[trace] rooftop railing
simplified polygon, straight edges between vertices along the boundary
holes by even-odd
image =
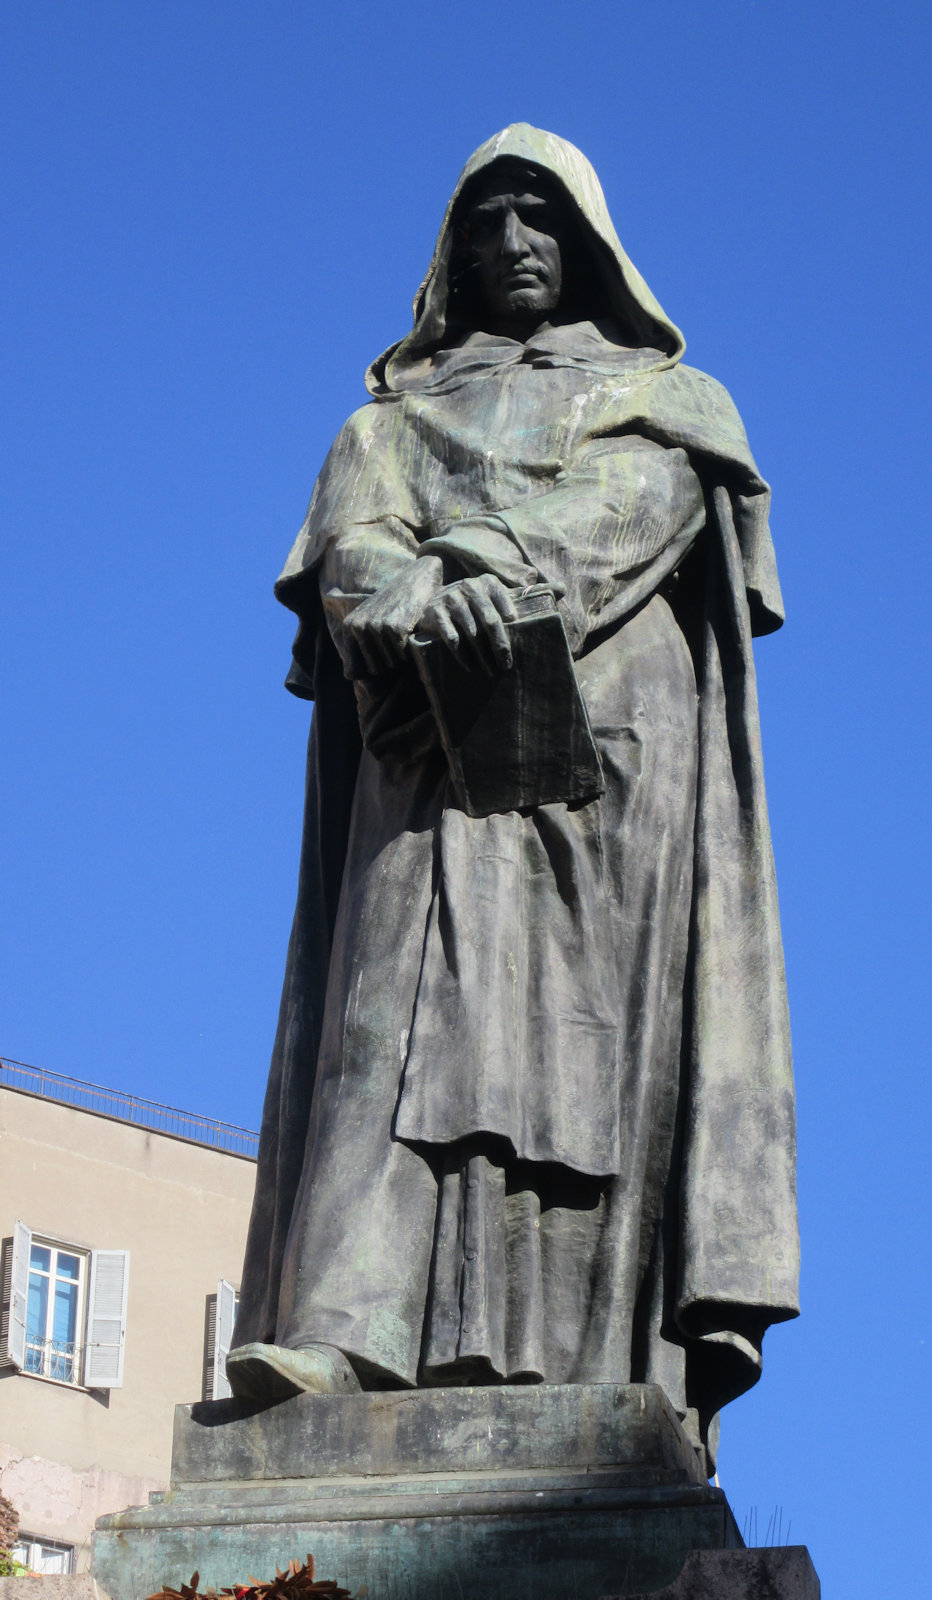
[[[119,1091],[114,1090],[5,1058],[0,1058],[0,1086],[48,1099],[154,1131],[244,1157],[255,1159],[258,1151],[258,1135],[254,1132]]]

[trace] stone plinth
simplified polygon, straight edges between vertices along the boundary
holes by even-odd
[[[657,1590],[677,1578],[690,1551],[738,1548],[742,1544],[723,1494],[704,1480],[694,1451],[661,1390],[653,1386],[580,1385],[445,1389],[295,1398],[264,1409],[236,1399],[177,1408],[171,1489],[148,1505],[100,1520],[94,1541],[93,1573],[113,1600],[141,1600],[165,1583],[177,1587],[198,1569],[202,1588],[271,1575],[291,1558],[313,1553],[318,1577],[334,1578],[361,1600],[596,1600],[601,1594]]]
[[[681,1574],[671,1585],[647,1595],[633,1595],[626,1591],[630,1600],[820,1600],[820,1584],[807,1549],[801,1545],[747,1550],[695,1551],[691,1553]],[[607,1596],[603,1600],[623,1600],[623,1596]]]

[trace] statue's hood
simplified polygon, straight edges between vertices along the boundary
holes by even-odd
[[[393,390],[392,374],[442,343],[446,328],[447,274],[453,239],[451,223],[457,202],[465,185],[491,163],[507,158],[518,158],[548,173],[561,188],[582,229],[589,233],[605,267],[612,309],[622,326],[632,330],[639,345],[658,350],[657,368],[673,367],[682,356],[686,344],[680,331],[669,319],[624,250],[615,231],[598,178],[587,158],[569,142],[523,122],[511,125],[480,146],[465,165],[448,204],[429,270],[414,300],[414,327],[407,337],[384,352],[371,366],[365,379],[371,394]]]

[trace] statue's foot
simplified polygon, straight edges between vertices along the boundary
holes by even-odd
[[[343,1393],[360,1390],[361,1385],[350,1363],[340,1350],[330,1345],[316,1344],[300,1349],[291,1349],[263,1343],[250,1343],[234,1349],[227,1355],[226,1372],[233,1394],[242,1398],[265,1400],[283,1399],[302,1392],[326,1394]]]

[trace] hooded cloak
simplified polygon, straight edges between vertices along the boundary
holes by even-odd
[[[769,498],[732,402],[717,382],[680,364],[684,341],[621,248],[592,166],[567,142],[519,123],[481,146],[462,171],[414,309],[414,329],[369,368],[370,403],[350,418],[332,448],[275,592],[300,618],[289,688],[314,702],[298,898],[266,1104],[235,1344],[331,1342],[372,1385],[476,1381],[659,1381],[705,1443],[718,1408],[757,1380],[765,1327],[798,1313],[793,1082],[775,880],[765,802],[751,636],[780,627],[783,611],[768,523]],[[431,714],[412,670],[368,679],[353,658],[342,623],[365,598],[426,553],[442,557],[445,581],[489,571],[512,589],[545,581],[555,594],[608,779],[603,800],[478,819],[464,817],[451,796]],[[507,157],[546,173],[564,200],[572,243],[595,263],[604,293],[593,320],[544,328],[525,343],[455,327],[449,278],[459,201],[476,175]]]

